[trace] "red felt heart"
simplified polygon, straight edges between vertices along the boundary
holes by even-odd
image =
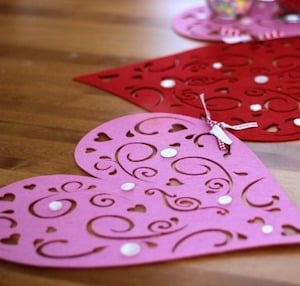
[[[285,12],[290,13],[300,13],[300,1],[298,0],[278,0],[279,5],[283,8]]]
[[[76,77],[75,80],[82,82],[113,93],[135,104],[153,112],[168,112],[200,117],[205,117],[204,109],[199,99],[199,93],[205,93],[208,108],[211,112],[212,119],[232,124],[238,124],[250,121],[258,121],[259,128],[238,131],[235,135],[241,139],[253,141],[284,141],[300,139],[300,111],[299,107],[300,91],[300,38],[291,38],[289,39],[280,39],[264,42],[243,43],[234,45],[216,44],[168,56],[91,74]]]

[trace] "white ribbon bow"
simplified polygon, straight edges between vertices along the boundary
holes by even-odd
[[[209,111],[207,108],[205,101],[204,95],[203,93],[199,95],[206,114],[206,118],[207,122],[212,128],[209,133],[213,135],[218,139],[219,146],[221,150],[227,150],[226,145],[231,145],[232,141],[225,132],[224,130],[226,129],[241,130],[249,128],[258,127],[258,126],[257,122],[250,122],[237,125],[231,125],[224,122],[218,122],[214,120],[211,119],[211,116]]]

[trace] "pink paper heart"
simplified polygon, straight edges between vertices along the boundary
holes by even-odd
[[[272,245],[300,243],[300,216],[298,211],[272,176],[255,155],[237,138],[228,133],[233,142],[230,154],[219,150],[216,138],[209,133],[210,128],[205,122],[191,117],[163,113],[159,114],[141,114],[125,116],[103,124],[90,132],[80,141],[76,149],[75,158],[81,167],[97,178],[71,175],[57,175],[36,177],[17,182],[0,189],[0,259],[38,266],[65,267],[97,267],[120,266],[148,263],[178,259]]]
[[[225,41],[229,39],[240,41],[247,40],[267,40],[277,38],[298,36],[300,32],[299,25],[296,20],[292,21],[291,20],[296,17],[291,17],[280,15],[277,1],[264,2],[262,1],[255,1],[254,5],[248,15],[234,19],[226,19],[214,15],[207,5],[205,4],[194,7],[184,11],[175,17],[172,25],[174,30],[179,34],[186,37],[198,40],[219,41]]]

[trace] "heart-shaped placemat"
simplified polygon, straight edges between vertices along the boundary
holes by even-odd
[[[208,108],[211,112],[212,119],[225,122],[232,125],[252,121],[258,122],[258,128],[238,131],[235,135],[244,140],[270,142],[294,140],[300,139],[300,113],[299,104],[300,98],[299,73],[300,61],[300,38],[291,38],[260,42],[254,42],[229,45],[221,43],[176,54],[104,71],[76,77],[75,80],[106,90],[152,112],[168,112],[200,117],[205,117],[204,109],[199,98],[199,93],[205,93]]]
[[[266,40],[276,38],[296,36],[300,35],[300,27],[299,16],[295,19],[296,15],[279,15],[279,10],[276,1],[271,2],[255,1],[255,3],[249,14],[240,18],[234,19],[225,19],[214,15],[206,4],[203,4],[185,11],[176,16],[173,21],[173,29],[179,34],[186,37],[198,40],[219,41],[231,41],[235,38],[238,40]]]
[[[124,266],[180,259],[274,245],[294,244],[300,242],[300,214],[281,188],[265,167],[246,145],[231,134],[227,133],[232,141],[231,150],[226,152],[220,151],[215,137],[209,133],[211,128],[205,121],[189,117],[164,113],[152,114],[147,113],[122,117],[103,124],[90,132],[79,142],[75,154],[76,160],[81,167],[95,177],[68,175],[53,175],[30,178],[11,184],[0,189],[0,259],[37,266],[75,268]]]

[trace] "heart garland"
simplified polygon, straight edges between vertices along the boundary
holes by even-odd
[[[205,93],[208,107],[212,114],[212,118],[217,121],[223,121],[232,125],[253,121],[258,122],[258,128],[238,131],[235,135],[244,140],[267,142],[276,142],[300,139],[299,78],[300,78],[300,38],[279,39],[270,41],[243,43],[232,45],[220,43],[163,57],[113,69],[76,77],[75,80],[108,91],[141,107],[153,112],[166,112],[187,115],[195,117],[205,117],[204,109],[199,98],[199,93]]]
[[[232,142],[231,149],[226,152],[219,150],[216,138],[211,132],[211,126],[202,120],[186,116],[167,113],[147,114],[127,115],[104,123],[84,136],[77,146],[75,152],[75,159],[79,166],[94,177],[69,175],[56,175],[36,177],[13,183],[0,189],[0,259],[37,266],[74,268],[122,266],[158,262],[274,245],[294,244],[300,242],[300,214],[273,177],[262,163],[246,145],[230,133],[225,131]]]

